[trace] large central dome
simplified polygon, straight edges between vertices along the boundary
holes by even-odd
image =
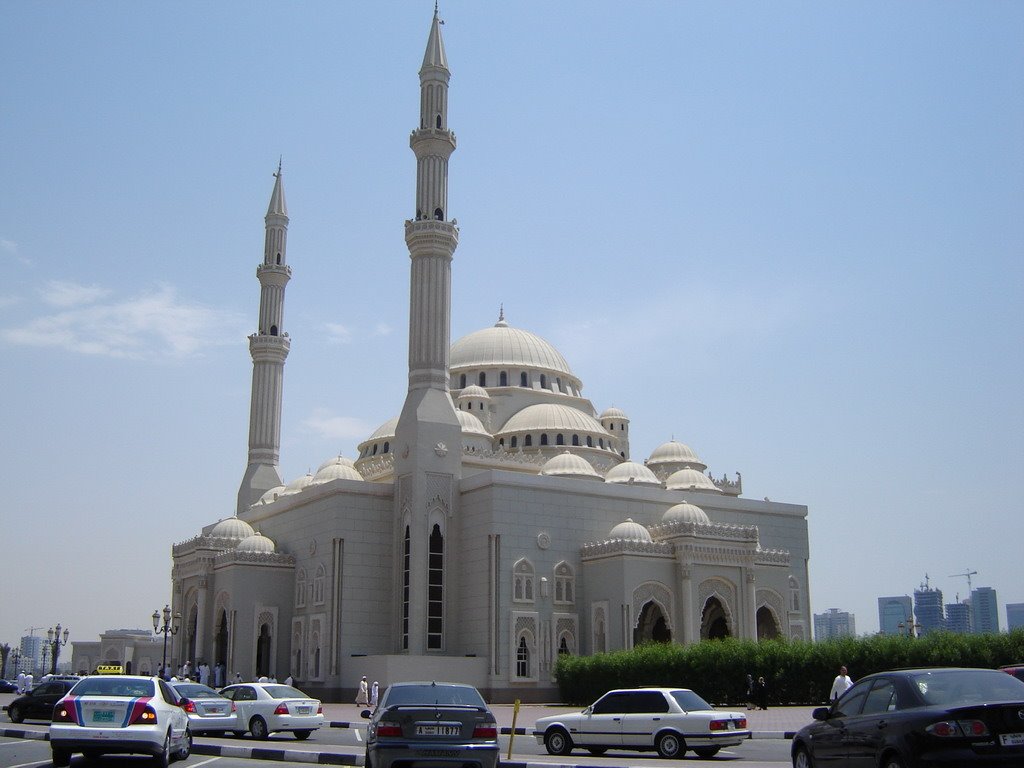
[[[533,333],[509,326],[502,316],[494,326],[471,333],[461,338],[452,345],[450,355],[450,370],[455,371],[466,368],[503,367],[521,369],[536,369],[565,374],[575,377],[564,357],[549,343]]]

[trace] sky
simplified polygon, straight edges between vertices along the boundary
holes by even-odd
[[[744,496],[808,505],[811,611],[850,610],[861,633],[878,631],[877,596],[911,594],[926,577],[949,601],[967,596],[966,578],[997,590],[1003,627],[1006,602],[1024,602],[1021,542],[1024,489],[1024,4],[1001,2],[521,2],[504,4],[446,0],[440,8],[451,78],[449,121],[459,140],[450,165],[449,210],[461,229],[453,267],[452,340],[505,318],[551,342],[566,357],[598,411],[614,405],[629,415],[632,457],[642,459],[672,437],[694,448],[715,476],[742,474]],[[285,322],[292,344],[285,371],[280,473],[289,482],[339,452],[354,458],[356,444],[400,410],[406,388],[409,267],[402,222],[413,214],[415,164],[407,136],[418,122],[419,70],[433,10],[432,2],[9,2],[0,5],[0,454],[5,499],[0,504],[0,643],[62,622],[75,642],[109,629],[143,627],[170,598],[171,546],[232,513],[246,462],[252,364],[245,337],[256,329],[266,207],[280,161],[290,215]]]

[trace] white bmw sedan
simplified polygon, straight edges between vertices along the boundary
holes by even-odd
[[[72,753],[81,752],[90,760],[105,754],[147,754],[153,756],[156,764],[165,768],[175,758],[186,759],[191,752],[192,740],[188,717],[182,705],[187,702],[165,682],[155,677],[103,675],[82,678],[54,707],[50,729],[50,739],[53,766],[69,766]]]
[[[722,747],[735,746],[752,737],[745,717],[741,712],[718,711],[691,690],[678,688],[642,688],[611,690],[582,712],[540,718],[536,723],[533,735],[552,755],[567,755],[575,748],[583,748],[595,755],[603,754],[607,749],[656,750],[662,758],[679,759],[690,749],[703,758],[713,757]]]
[[[233,733],[241,735],[248,731],[254,739],[265,740],[271,733],[291,731],[300,740],[307,739],[313,731],[323,726],[324,720],[322,705],[319,700],[313,699],[291,686],[282,684],[253,682],[234,684],[221,690],[219,694],[232,700],[236,706],[237,726]]]

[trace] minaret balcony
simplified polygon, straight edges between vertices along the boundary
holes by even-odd
[[[441,250],[448,253],[453,253],[458,244],[459,231],[455,221],[444,221],[433,219],[423,219],[419,220],[405,220],[405,238],[407,246],[412,254],[423,251],[432,251]]]
[[[262,278],[263,275],[272,276],[279,276],[285,283],[290,279],[292,270],[290,266],[282,264],[272,264],[262,263],[257,266],[257,276]]]
[[[248,336],[250,352],[255,363],[260,360],[274,362],[283,362],[287,356],[290,349],[290,339],[288,335],[271,335],[263,333],[256,333]]]
[[[410,147],[416,152],[417,156],[424,155],[438,155],[448,158],[457,146],[456,136],[453,131],[433,128],[425,128],[412,131],[410,135]]]

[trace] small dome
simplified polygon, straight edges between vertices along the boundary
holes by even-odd
[[[467,433],[483,435],[489,438],[490,436],[483,424],[477,416],[470,412],[458,410],[456,415],[460,423],[462,432]]]
[[[353,462],[340,456],[321,465],[317,472],[313,478],[312,484],[323,484],[337,479],[356,480],[363,480],[363,478],[353,466]]]
[[[654,486],[661,486],[661,482],[653,472],[645,466],[636,462],[626,461],[611,468],[605,476],[606,483],[643,485]]]
[[[599,480],[603,479],[588,461],[567,451],[548,460],[542,467],[540,474],[548,476],[568,477],[580,479],[594,479]]]
[[[720,489],[703,473],[696,469],[690,468],[685,468],[675,472],[666,479],[666,488],[670,490],[690,490],[714,493],[721,493]]]
[[[650,466],[679,464],[679,469],[688,466],[703,470],[707,467],[690,447],[674,440],[663,444],[654,450],[646,463]]]
[[[466,399],[470,399],[474,398],[479,399],[490,400],[490,396],[484,388],[477,385],[469,385],[462,389],[458,397],[459,400]]]
[[[602,412],[599,417],[600,420],[611,419],[623,420],[628,422],[629,420],[625,413],[621,409],[614,407],[609,407]]]
[[[309,472],[287,484],[279,496],[291,495],[299,493],[305,488],[313,484],[314,476]]]
[[[609,540],[632,540],[644,542],[651,542],[652,538],[647,528],[629,518],[625,521],[616,525],[609,533]]]
[[[257,502],[257,504],[269,504],[276,500],[285,490],[285,486],[279,485],[266,491]]]
[[[337,464],[345,465],[350,467],[354,467],[354,461],[339,454],[338,456],[330,458],[319,466],[317,470],[317,475],[322,470],[330,466]]]
[[[528,406],[515,413],[503,426],[499,433],[557,431],[597,435],[608,438],[610,433],[592,416],[576,408],[561,404],[549,403],[542,403]]]
[[[244,539],[250,536],[254,533],[254,529],[246,522],[236,517],[230,517],[221,520],[210,530],[210,535],[216,537],[236,539]]]
[[[393,437],[396,431],[399,419],[400,418],[396,416],[383,424],[374,431],[364,442],[368,442],[386,437]]]
[[[662,518],[662,522],[689,522],[707,524],[711,522],[705,511],[698,507],[685,501],[669,508],[664,514]]]
[[[275,550],[275,546],[272,540],[258,532],[256,532],[241,541],[236,548],[239,551],[262,553],[273,553]]]

